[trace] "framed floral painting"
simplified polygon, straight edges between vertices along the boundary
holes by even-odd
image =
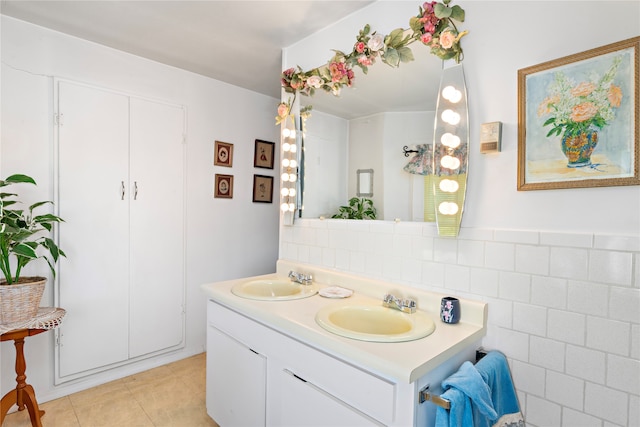
[[[518,190],[533,190],[630,185],[640,185],[639,164],[640,157],[639,80],[638,62],[640,46],[640,37],[633,38],[519,70],[518,77]]]

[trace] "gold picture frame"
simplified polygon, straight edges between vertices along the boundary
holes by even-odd
[[[640,52],[640,36],[518,70],[518,191],[611,186],[640,185],[639,163],[640,157],[639,135],[640,131],[639,84],[638,56]]]
[[[215,140],[214,165],[217,166],[232,167],[233,163],[233,144]]]
[[[233,198],[233,175],[215,174],[214,198]]]

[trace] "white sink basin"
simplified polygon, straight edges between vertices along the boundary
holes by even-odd
[[[231,292],[235,295],[244,298],[257,300],[274,301],[290,300],[306,298],[315,295],[318,291],[317,285],[304,285],[284,279],[263,279],[261,280],[253,280],[240,283],[232,287]]]
[[[378,305],[358,304],[360,305],[351,305],[328,306],[318,311],[315,320],[323,328],[328,331],[341,336],[357,340],[377,342],[400,342],[416,340],[430,335],[435,329],[435,325],[431,317],[419,310],[412,314],[405,313],[398,310]]]

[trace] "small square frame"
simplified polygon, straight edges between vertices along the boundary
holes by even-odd
[[[259,168],[274,169],[274,163],[275,143],[258,139],[255,140],[254,161],[254,167]]]
[[[260,203],[273,203],[273,186],[274,178],[271,176],[260,175],[254,174],[253,183],[253,202]]]
[[[233,144],[219,141],[215,141],[214,165],[217,166],[232,167],[233,161]]]
[[[215,174],[214,198],[233,198],[233,175]]]

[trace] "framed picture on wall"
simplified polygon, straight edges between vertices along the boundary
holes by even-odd
[[[253,184],[253,202],[268,203],[272,203],[273,197],[273,186],[274,178],[271,176],[258,175],[254,175]]]
[[[229,175],[215,174],[214,198],[233,198],[233,175]]]
[[[639,81],[638,59],[640,52],[640,36],[519,70],[518,77],[518,190],[538,190],[568,188],[631,185],[640,185],[639,162],[640,158]]]
[[[232,167],[233,161],[233,144],[219,141],[215,141],[214,165],[219,166]]]
[[[257,139],[255,140],[254,161],[254,167],[261,168],[274,169],[274,161],[275,143]]]

